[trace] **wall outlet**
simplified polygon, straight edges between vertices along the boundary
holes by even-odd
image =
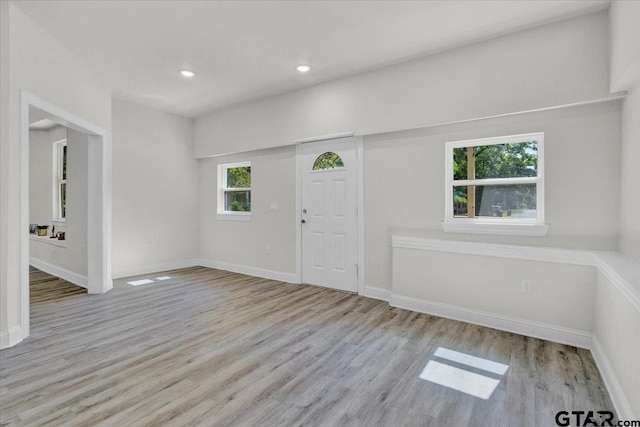
[[[521,283],[521,292],[526,294],[530,294],[532,290],[532,280],[522,280]]]
[[[267,244],[267,246],[265,246],[265,255],[270,255],[270,248]]]

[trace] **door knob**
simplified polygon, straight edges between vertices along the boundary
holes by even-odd
[[[302,224],[306,223],[306,221],[307,220],[303,219],[301,221]]]

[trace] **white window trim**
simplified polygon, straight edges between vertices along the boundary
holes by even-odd
[[[251,167],[251,161],[246,161],[244,162],[240,162],[220,164],[218,166],[218,184],[217,207],[217,219],[221,220],[242,221],[250,221],[252,217],[252,212],[224,211],[224,192],[230,190],[240,191],[244,190],[249,191],[253,190],[250,188],[235,188],[231,189],[226,187],[226,172],[228,169],[242,167]]]
[[[532,133],[489,138],[447,142],[445,150],[445,221],[440,224],[445,232],[459,233],[512,235],[529,236],[546,236],[549,226],[545,224],[544,189],[544,132]],[[507,178],[482,179],[474,180],[453,180],[453,152],[454,148],[515,143],[534,139],[538,142],[537,177]],[[453,218],[453,186],[482,185],[492,185],[529,184],[536,184],[536,218],[529,219],[467,218]]]
[[[67,139],[62,139],[53,143],[53,154],[52,158],[53,168],[53,178],[52,199],[53,203],[52,210],[52,221],[59,223],[66,223],[66,219],[61,216],[60,183],[67,183],[67,179],[62,180],[62,165],[63,157],[62,153],[63,147],[67,146]],[[67,157],[68,155],[68,148],[67,150]],[[67,160],[67,167],[68,165],[68,158]]]

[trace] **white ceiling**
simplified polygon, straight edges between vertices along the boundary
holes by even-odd
[[[29,115],[29,129],[37,131],[46,131],[58,126],[60,126],[60,124],[31,109],[30,108]]]
[[[61,126],[56,122],[45,118],[43,119],[32,121],[30,119],[30,124],[29,128],[30,130],[39,131],[46,131],[58,126]]]
[[[607,8],[609,0],[581,1],[267,1],[73,1],[19,1],[15,4],[73,52],[103,74],[113,85],[116,96],[147,106],[189,117],[252,99],[289,91],[515,31]],[[189,81],[177,74],[180,68],[193,69],[198,75]],[[313,69],[305,75],[297,73],[294,66],[307,62]]]

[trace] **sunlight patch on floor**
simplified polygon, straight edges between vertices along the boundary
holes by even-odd
[[[504,375],[509,367],[508,365],[503,364],[486,359],[455,351],[440,347],[438,347],[434,354],[434,356],[452,361],[490,372],[500,375]]]
[[[140,279],[142,280],[138,280],[127,282],[127,283],[133,286],[138,286],[147,284],[152,283],[154,283],[154,281],[149,279]]]
[[[500,381],[495,379],[437,362],[433,361],[429,361],[420,375],[420,378],[482,399],[488,400]]]
[[[486,400],[490,398],[493,393],[500,382],[500,379],[493,378],[433,360],[429,360],[419,377],[427,381]],[[459,352],[445,348],[438,347],[432,356],[443,359],[502,376],[510,366],[486,359]]]

